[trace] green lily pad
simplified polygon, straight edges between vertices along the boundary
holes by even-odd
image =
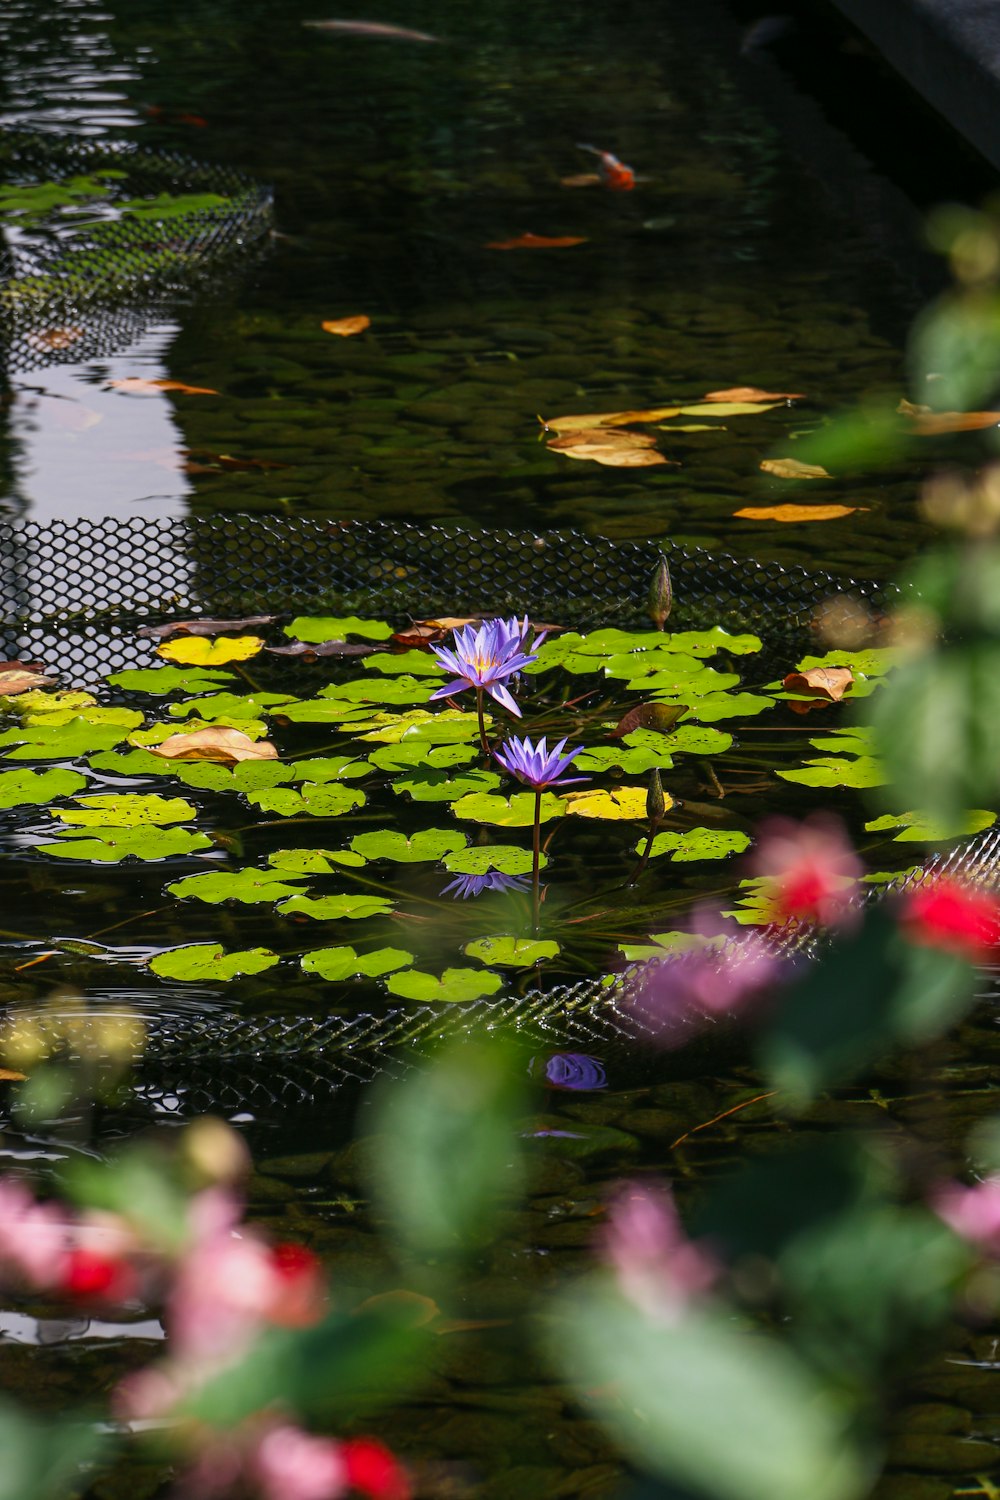
[[[127,777],[178,775],[183,763],[177,762],[173,763],[139,748],[126,751],[103,751],[88,757],[87,764],[95,770],[115,772]]]
[[[197,732],[196,728],[189,723],[183,724],[160,722],[128,735],[128,743],[138,748],[162,744],[163,741],[176,734]],[[197,729],[208,727],[228,727],[235,728],[248,737],[255,740],[263,738],[268,732],[266,724],[260,720],[235,718],[231,716],[220,715]]]
[[[393,780],[391,784],[393,792],[409,795],[412,800],[419,802],[436,802],[455,801],[468,795],[488,793],[500,785],[501,775],[488,770],[473,768],[461,772],[455,776],[449,776],[446,771],[432,767],[416,768],[407,775]]]
[[[3,695],[3,700],[7,708],[23,720],[34,714],[47,715],[68,709],[77,711],[82,717],[85,709],[97,706],[97,700],[92,693],[78,689],[34,689],[14,696]]]
[[[59,797],[70,795],[87,785],[86,778],[75,771],[54,768],[48,770],[35,772],[28,769],[0,772],[0,809],[24,805],[43,805]]]
[[[478,719],[476,713],[467,713],[460,710],[445,709],[435,712],[414,708],[409,713],[398,715],[383,713],[374,715],[364,729],[368,731],[360,735],[364,740],[385,743],[397,743],[405,738],[415,744],[440,745],[465,742],[478,736]],[[493,721],[487,713],[485,721],[488,728]]]
[[[870,677],[883,677],[906,657],[906,649],[899,647],[884,647],[863,649],[852,651],[841,649],[832,650],[821,656],[806,656],[797,665],[795,671],[802,672],[813,668],[837,666],[850,668],[854,673]]]
[[[355,719],[360,722],[366,718],[364,706],[356,703],[330,699],[315,698],[303,700],[296,700],[282,706],[280,711],[282,717],[292,722],[348,724],[353,728]]]
[[[730,748],[733,742],[733,736],[728,732],[720,731],[699,723],[686,722],[679,725],[667,738],[675,752],[705,755],[721,753]],[[637,736],[650,735],[650,731],[640,730],[624,737],[628,743],[637,743]]]
[[[392,902],[386,898],[376,897],[365,894],[344,893],[314,898],[302,895],[296,895],[287,900],[277,909],[284,915],[299,914],[318,920],[346,919],[357,920],[387,913],[393,910]]]
[[[239,762],[230,767],[214,762],[184,761],[166,762],[159,760],[160,767],[168,769],[187,785],[205,790],[245,792],[275,787],[293,780],[295,776],[294,768],[278,761],[250,760]]]
[[[268,862],[273,868],[298,874],[329,874],[341,867],[363,867],[366,862],[365,858],[351,850],[333,851],[322,849],[288,849],[274,851],[268,855]]]
[[[195,852],[212,846],[212,840],[203,834],[179,828],[138,827],[102,827],[98,835],[84,837],[76,830],[67,830],[59,843],[38,844],[39,853],[65,858],[104,862],[116,862],[132,857],[146,862]]]
[[[738,896],[736,906],[722,912],[722,916],[731,918],[743,925],[759,925],[764,926],[779,923],[783,920],[783,910],[777,899],[779,887],[773,878],[765,876],[745,878],[739,882],[739,890],[742,894]]]
[[[760,638],[751,633],[731,634],[722,628],[716,626],[705,630],[680,632],[668,634],[665,639],[670,650],[687,652],[695,656],[710,657],[720,652],[735,656],[749,655],[759,651],[762,644]]]
[[[668,854],[677,862],[727,858],[746,849],[751,841],[750,836],[743,831],[730,831],[698,827],[683,832],[665,831],[656,834],[650,851],[650,858]],[[639,853],[645,849],[645,840],[635,847]]]
[[[485,964],[506,967],[524,968],[534,966],[557,955],[560,950],[558,943],[550,940],[536,940],[507,935],[498,935],[475,940],[465,945],[463,950],[467,956],[479,959]]]
[[[364,758],[343,756],[330,756],[308,759],[292,763],[289,768],[292,779],[305,781],[312,784],[322,784],[330,782],[361,778],[369,774],[369,766]]]
[[[347,945],[311,951],[302,956],[301,966],[304,971],[315,973],[325,980],[340,981],[359,976],[377,977],[405,967],[413,963],[413,955],[405,950],[389,947],[384,947],[360,956],[352,947]]]
[[[721,948],[726,942],[725,937],[710,937],[682,931],[650,934],[645,943],[626,943],[618,945],[618,950],[628,962],[642,962],[661,959],[709,948]]]
[[[46,726],[59,727],[81,720],[91,725],[104,726],[119,726],[126,730],[137,729],[145,721],[142,711],[120,707],[91,706],[83,709],[65,708],[48,712],[32,712],[23,714],[22,721],[25,726]]]
[[[959,818],[947,823],[915,811],[884,815],[864,824],[866,831],[880,831],[896,828],[900,830],[894,837],[895,842],[943,843],[980,832],[994,825],[997,820],[997,813],[986,810],[973,810],[963,813]]]
[[[808,786],[864,788],[885,785],[888,779],[881,763],[871,752],[871,737],[867,728],[855,727],[810,739],[809,744],[814,748],[837,752],[831,756],[818,757],[807,761],[804,769],[776,772],[783,779]]]
[[[184,946],[164,951],[150,960],[149,969],[161,977],[200,982],[229,981],[242,975],[257,973],[272,967],[279,962],[279,956],[272,951],[261,947],[228,953],[220,945],[208,943]]]
[[[393,771],[418,766],[422,768],[445,769],[466,764],[476,759],[478,750],[467,744],[446,744],[428,747],[425,742],[412,739],[404,739],[395,744],[384,745],[371,752],[368,758],[371,765],[387,771]]]
[[[720,719],[739,716],[751,717],[775,706],[773,698],[745,692],[729,693],[720,692],[693,698],[689,706],[689,716],[702,722],[714,722]],[[678,745],[678,749],[689,747]]]
[[[440,860],[443,856],[465,848],[465,835],[455,831],[430,828],[419,830],[409,837],[399,831],[383,830],[362,833],[351,839],[350,849],[368,860],[385,859],[401,863],[410,863]]]
[[[404,673],[414,676],[430,676],[443,677],[444,670],[430,653],[417,649],[393,653],[378,652],[362,660],[363,669],[393,675]]]
[[[671,763],[669,755],[665,759],[662,752],[642,746],[630,746],[621,741],[612,745],[588,748],[575,759],[574,767],[582,771],[604,772],[613,768],[618,768],[629,774],[637,774],[653,768],[668,769]]]
[[[453,804],[452,811],[455,817],[506,827],[533,827],[535,798],[534,792],[515,793],[508,798],[487,793],[476,793],[463,797]],[[545,822],[564,815],[566,810],[563,799],[545,791],[542,796],[540,806],[540,821]]]
[[[68,759],[84,756],[91,752],[111,749],[126,739],[128,731],[119,725],[93,724],[79,716],[62,725],[37,725],[7,730],[0,735],[0,750],[6,751],[6,758],[15,760]]]
[[[298,886],[287,883],[290,877],[280,870],[270,869],[245,868],[238,871],[222,871],[188,876],[166,887],[170,893],[181,898],[194,898],[213,904],[228,900],[235,900],[244,903],[272,902],[284,897],[302,894]]]
[[[310,643],[320,643],[345,640],[351,635],[357,635],[367,639],[382,640],[389,639],[393,632],[393,627],[385,622],[355,617],[325,617],[298,616],[282,629],[288,637]]]
[[[73,799],[80,805],[75,808],[53,809],[53,816],[66,823],[87,826],[101,826],[128,827],[151,824],[160,825],[187,821],[195,817],[197,810],[192,804],[181,798],[167,798],[154,794],[123,793],[92,796]]]
[[[179,691],[195,693],[215,690],[222,684],[236,680],[234,674],[224,670],[187,667],[164,666],[159,668],[127,669],[110,675],[107,679],[108,684],[130,691],[159,696]]]
[[[500,977],[487,971],[462,968],[449,968],[439,977],[419,970],[409,969],[391,976],[386,985],[390,992],[405,998],[429,1002],[467,1002],[496,993],[502,985]]]
[[[475,875],[482,875],[494,870],[509,875],[523,875],[531,872],[533,865],[532,850],[509,845],[490,845],[463,848],[446,856],[444,860],[444,868],[452,873]],[[548,863],[546,854],[540,853],[540,869]]]
[[[689,711],[694,713],[696,704],[711,697],[720,697],[739,685],[740,679],[738,674],[721,672],[698,662],[698,670],[686,675],[668,671],[653,672],[646,676],[634,677],[625,684],[629,690],[644,693],[655,693],[660,700],[683,699],[689,706]]]
[[[282,787],[247,792],[248,801],[261,810],[283,816],[306,815],[320,817],[333,817],[342,815],[364,805],[366,800],[364,793],[357,789],[347,787],[338,782],[323,784],[305,783],[301,792],[290,788]]]
[[[169,706],[168,711],[171,716],[178,718],[186,718],[194,715],[215,722],[231,722],[237,724],[246,719],[254,720],[266,715],[278,706],[294,702],[294,695],[269,692],[255,692],[243,695],[226,692],[219,692],[210,695],[186,700]]]
[[[681,683],[698,676],[709,670],[704,662],[685,654],[661,650],[615,655],[603,661],[602,668],[606,676],[633,680],[656,674]]]

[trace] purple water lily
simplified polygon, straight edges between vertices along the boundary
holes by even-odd
[[[484,691],[518,717],[522,714],[513,697],[504,685],[510,678],[536,659],[536,655],[524,650],[529,623],[526,616],[524,621],[495,619],[486,621],[476,630],[471,625],[455,630],[453,638],[453,649],[438,648],[436,654],[437,665],[453,675],[453,679],[432,694],[432,700],[447,697],[472,687],[481,696]]]
[[[549,752],[545,737],[540,738],[534,746],[528,737],[521,739],[511,738],[495,752],[495,758],[502,767],[538,793],[557,783],[564,786],[586,781],[587,777],[567,777],[563,775],[584,747],[579,747],[563,756],[562,752],[567,741],[563,739]]]
[[[528,888],[526,877],[509,875],[498,871],[492,871],[482,875],[460,874],[443,888],[441,894],[453,894],[455,899],[468,899],[479,895],[487,891],[522,891]]]

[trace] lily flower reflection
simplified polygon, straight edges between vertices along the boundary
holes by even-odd
[[[607,1076],[603,1063],[589,1055],[567,1052],[555,1052],[546,1057],[530,1059],[529,1071],[534,1075],[543,1077],[547,1086],[554,1089],[573,1091],[599,1090],[607,1087]]]
[[[487,891],[524,891],[528,889],[527,877],[507,875],[495,870],[482,875],[464,874],[459,875],[442,889],[441,895],[452,894],[455,899],[467,899],[478,896]]]
[[[575,757],[582,752],[582,746],[562,756],[567,740],[563,739],[549,752],[544,736],[534,746],[528,737],[521,739],[511,738],[495,752],[495,758],[504,769],[538,793],[558,782],[562,786],[587,781],[588,777],[566,777],[564,773],[570,768]]]
[[[477,630],[469,625],[454,631],[453,649],[438,648],[435,659],[440,666],[454,678],[431,695],[431,700],[448,697],[472,687],[481,695],[484,691],[519,718],[522,713],[504,683],[536,659],[536,655],[524,650],[528,622],[526,616],[524,621],[494,619],[483,623]]]

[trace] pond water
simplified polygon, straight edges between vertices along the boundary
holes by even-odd
[[[742,48],[746,16],[718,4],[550,3],[424,3],[399,18],[442,39],[413,44],[305,30],[313,4],[218,0],[181,14],[146,0],[81,0],[58,7],[8,0],[0,15],[0,126],[121,139],[238,167],[275,189],[276,232],[265,252],[215,288],[159,314],[132,345],[83,364],[14,372],[0,436],[3,511],[35,519],[237,513],[583,531],[620,540],[657,538],[873,578],[888,574],[925,539],[914,509],[919,476],[945,449],[932,446],[887,472],[791,486],[758,468],[859,396],[905,391],[904,332],[928,285],[904,192],[871,170],[764,54]],[[232,1006],[263,1016],[291,1003],[310,1015],[377,1013],[417,992],[364,978],[337,986],[301,956],[331,949],[330,925],[273,906],[205,906],[165,887],[321,847],[365,859],[380,817],[409,834],[431,825],[483,845],[530,847],[530,831],[453,818],[451,802],[398,796],[407,769],[353,721],[277,713],[287,703],[343,702],[345,682],[398,684],[380,710],[399,715],[426,701],[427,676],[348,663],[289,663],[262,655],[219,682],[239,723],[261,690],[285,697],[265,718],[288,766],[326,760],[326,770],[290,781],[154,766],[93,714],[94,740],[73,750],[94,794],[188,798],[200,847],[141,863],[65,858],[75,830],[35,801],[16,805],[5,826],[4,998],[69,1004],[67,989],[150,1019],[211,1020]],[[763,1102],[715,1121],[754,1092],[753,1072],[727,1045],[648,1055],[595,1036],[592,1069],[574,1070],[543,1030],[525,1065],[541,1086],[525,1130],[537,1165],[531,1194],[447,1314],[475,1326],[444,1335],[420,1397],[392,1411],[380,1430],[418,1469],[421,1495],[507,1497],[617,1494],[624,1471],[604,1438],[530,1350],[539,1299],[581,1257],[612,1178],[661,1171],[687,1189],[747,1151],[769,1151],[788,1129]],[[222,1060],[209,1043],[167,1052],[113,1103],[64,1102],[60,1128],[4,1130],[0,1161],[16,1169],[212,1109],[241,1125],[254,1148],[251,1216],[327,1258],[344,1307],[399,1281],[368,1209],[354,1130],[366,1131],[364,1080],[388,1066],[383,1052],[314,1060],[285,1045],[266,1058]],[[599,886],[602,924],[506,985],[509,992],[619,965],[693,899],[732,899],[743,871],[708,860],[652,860],[634,899],[622,897],[643,825],[569,818],[552,848],[551,900],[589,916]],[[663,831],[742,834],[764,810],[835,799],[858,834],[865,815],[845,791],[815,792],[775,776],[831,749],[826,716],[799,717],[772,699],[761,730],[748,706],[719,728],[732,745],[681,749],[668,788],[679,804]],[[955,1348],[916,1375],[884,1496],[942,1500],[986,1467],[998,1431],[990,1335],[955,1334]],[[153,1349],[159,1326],[67,1319],[39,1302],[0,1313],[0,1385],[54,1411],[82,1388],[104,1390]],[[443,906],[448,871],[383,862],[342,866],[350,888],[403,906],[409,924],[378,912],[360,950],[406,952],[396,969],[439,972],[485,932],[528,922],[526,892]],[[827,1101],[809,1123],[921,1131],[930,1115],[949,1144],[990,1108],[999,1037],[987,1015],[942,1050],[935,1079],[883,1072],[868,1091]],[[670,463],[647,469],[598,467],[545,447],[538,416],[698,405],[708,392],[745,385],[803,395],[758,412],[684,414],[650,429]],[[643,671],[606,680],[559,670],[547,731],[594,739],[634,699],[614,697]],[[149,968],[150,956],[205,942],[270,949],[282,967],[224,984]],[[89,677],[60,685],[96,690],[98,708],[169,719],[148,684]],[[759,691],[783,674],[718,644],[696,661],[730,677],[719,692]],[[631,193],[562,184],[593,166],[580,141],[614,152],[640,176]],[[368,800],[326,814],[337,822],[292,825],[295,791],[359,785]],[[52,765],[26,733],[24,706],[4,714],[5,775]],[[842,504],[850,514],[791,525],[734,513],[787,502]],[[95,1487],[98,1495],[155,1493],[163,1474],[133,1469]],[[435,771],[453,782],[475,765],[474,729],[456,739]],[[289,899],[343,891],[337,865],[314,863]],[[589,768],[601,787],[646,786],[641,759]],[[874,869],[904,868],[913,852],[885,834],[865,852]],[[179,723],[209,686],[181,681],[168,699]],[[178,381],[216,394],[114,388],[129,378]],[[844,39],[824,27],[787,45],[839,53]],[[372,326],[353,338],[326,333],[322,322],[362,313]],[[565,246],[490,248],[526,234],[580,240]],[[560,702],[583,687],[594,699],[575,715]],[[364,765],[363,779],[329,769],[335,757]],[[64,812],[81,780],[52,794]],[[277,645],[287,617],[264,632]]]

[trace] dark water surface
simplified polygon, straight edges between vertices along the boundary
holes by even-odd
[[[134,348],[84,367],[67,366],[18,376],[0,445],[5,511],[40,518],[212,511],[459,521],[471,526],[576,527],[616,538],[662,537],[875,577],[890,571],[924,536],[914,512],[922,464],[800,489],[759,474],[758,463],[844,403],[887,388],[902,394],[905,329],[922,296],[905,199],[863,165],[764,57],[740,54],[740,24],[716,3],[425,3],[377,16],[436,33],[437,46],[327,35],[301,27],[324,13],[306,0],[204,0],[190,7],[141,0],[7,1],[0,13],[0,125],[100,134],[236,165],[275,187],[278,234],[264,259],[221,292],[152,327]],[[420,1494],[523,1499],[620,1493],[623,1469],[601,1434],[529,1350],[548,1288],[583,1259],[611,1181],[625,1173],[663,1172],[686,1192],[748,1150],[773,1150],[787,1133],[766,1102],[700,1130],[754,1089],[738,1051],[641,1057],[599,1052],[608,1087],[587,1094],[543,1089],[524,1128],[538,1168],[530,1203],[512,1217],[447,1316],[497,1326],[442,1335],[424,1394],[380,1422],[380,1430],[419,1470]],[[168,1125],[208,1107],[246,1129],[258,1161],[250,1192],[253,1217],[326,1256],[342,1306],[400,1281],[373,1229],[351,1130],[365,1094],[334,1070],[290,1058],[234,1068],[193,1058],[145,1081],[121,1108],[66,1120],[67,1147],[9,1129],[0,1142],[0,1163],[17,1168],[92,1137],[102,1146],[155,1119]],[[994,1466],[1000,1406],[992,1333],[956,1333],[951,1353],[915,1375],[884,1499],[944,1500]],[[155,1355],[157,1328],[59,1320],[49,1308],[18,1306],[0,1314],[0,1385],[49,1409],[111,1385],[126,1368]],[[622,472],[566,459],[540,444],[537,416],[691,403],[712,389],[747,384],[806,394],[794,408],[710,421],[711,431],[659,435],[676,467]],[[823,1103],[810,1125],[941,1132],[951,1147],[991,1105],[1000,1038],[988,1014],[942,1050],[934,1078],[881,1074],[877,1090]],[[157,901],[163,870],[145,866],[129,883],[95,870],[72,882],[76,936]],[[99,980],[100,958],[59,969],[59,980],[142,1008],[210,1013],[220,993],[152,983],[135,946],[136,984]],[[34,957],[71,883],[39,860],[10,883],[9,925],[28,928]],[[560,178],[588,169],[580,140],[614,151],[645,179],[629,194],[562,187]],[[736,509],[790,500],[864,506],[848,518],[798,526],[733,518]],[[107,381],[129,375],[177,379],[219,395],[123,395]],[[99,1496],[154,1494],[163,1475],[135,1469],[95,1488]],[[53,981],[45,965],[21,976],[9,965],[4,998],[44,997]],[[526,233],[584,238],[571,248],[499,251],[486,246]],[[372,318],[371,331],[351,340],[323,333],[321,321],[359,313]],[[261,1003],[266,976],[224,1001]],[[229,907],[219,920],[232,947],[245,940]],[[224,469],[220,454],[281,467]],[[153,923],[149,942],[183,940]]]

